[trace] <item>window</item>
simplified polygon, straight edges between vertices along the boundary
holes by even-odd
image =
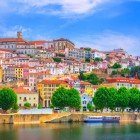
[[[28,98],[24,97],[24,101],[27,101],[27,99]]]

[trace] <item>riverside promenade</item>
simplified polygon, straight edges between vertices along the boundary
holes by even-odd
[[[13,114],[0,114],[0,124],[32,124],[49,123],[55,123],[78,122],[83,122],[84,118],[87,116],[113,116],[115,115],[120,116],[120,121],[121,123],[130,122],[139,122],[140,124],[140,113],[120,113],[116,112],[110,113],[102,113],[84,112],[73,112],[75,113],[68,112],[64,112],[66,113],[61,113],[43,114],[17,114],[19,113]]]

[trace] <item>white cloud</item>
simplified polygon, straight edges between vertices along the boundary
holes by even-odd
[[[32,12],[33,9],[33,12],[40,13],[54,14],[69,15],[78,15],[89,14],[91,12],[95,11],[97,7],[108,2],[111,2],[111,0],[9,0],[1,0],[0,4],[1,3],[4,3],[10,6],[8,7],[13,9],[13,11],[16,11],[20,13]],[[56,5],[57,7],[57,8],[55,7]]]
[[[23,31],[21,32],[27,36],[25,37],[30,37],[27,35],[31,33],[31,29],[29,28],[28,28],[18,25],[10,27],[6,27],[2,25],[0,25],[0,30],[1,34],[0,37],[16,37],[17,31]]]
[[[118,48],[122,48],[127,51],[131,54],[135,55],[139,55],[140,49],[140,42],[139,37],[132,36],[130,35],[126,35],[118,33],[110,32],[104,32],[106,33],[102,33],[97,35],[89,35],[84,37],[78,38],[76,42],[77,46],[84,47],[89,47],[94,48],[100,50],[104,50],[104,51],[108,50],[112,50]]]

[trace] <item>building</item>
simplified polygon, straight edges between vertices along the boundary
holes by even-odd
[[[69,40],[67,39],[62,38],[54,40],[53,39],[53,44],[56,51],[63,50],[67,49],[65,48],[71,49],[75,48],[75,44]]]
[[[81,97],[81,101],[82,111],[87,111],[88,110],[87,107],[88,103],[92,103],[92,97],[86,94],[82,94]]]
[[[23,108],[25,103],[27,102],[30,103],[32,108],[37,108],[39,100],[38,99],[38,93],[34,93],[28,90],[23,87],[16,87],[13,89],[17,95],[18,103],[19,107]]]
[[[113,85],[115,86],[113,87],[119,88],[121,87],[125,87],[129,89],[130,88],[135,87],[139,89],[140,89],[140,80],[131,78],[117,77],[115,78],[107,78],[107,82]]]
[[[40,97],[41,98],[43,107],[49,107],[51,103],[51,98],[54,92],[57,88],[62,86],[65,87],[69,87],[68,83],[64,81],[60,80],[43,80],[43,81],[38,83],[37,87]]]
[[[16,51],[17,45],[17,43],[22,43],[27,42],[23,39],[22,34],[22,32],[17,32],[17,38],[0,38],[0,48],[3,49],[9,49],[15,51]]]

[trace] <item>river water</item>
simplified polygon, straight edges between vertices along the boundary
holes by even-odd
[[[72,124],[51,124],[31,125],[11,125],[5,124],[0,125],[0,140],[140,140],[140,124],[132,123],[134,124],[90,124],[78,123],[74,123]]]

